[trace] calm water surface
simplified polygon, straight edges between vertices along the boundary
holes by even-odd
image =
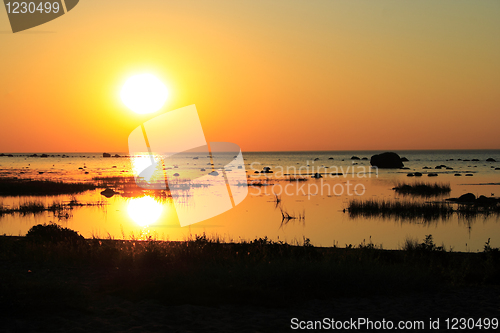
[[[430,221],[374,218],[352,218],[344,211],[350,200],[378,198],[393,200],[441,200],[470,192],[477,195],[500,196],[500,168],[500,162],[486,162],[488,157],[500,161],[500,150],[483,151],[396,151],[410,161],[403,164],[410,170],[380,170],[376,173],[369,169],[369,159],[375,152],[302,152],[244,153],[245,165],[250,183],[266,184],[265,179],[270,177],[269,186],[250,186],[247,198],[235,208],[208,220],[186,227],[180,227],[175,208],[170,199],[158,201],[148,197],[129,198],[118,195],[109,198],[101,197],[99,189],[74,196],[81,202],[94,202],[105,201],[105,206],[77,207],[60,217],[48,212],[35,215],[6,214],[0,217],[0,234],[24,235],[33,224],[54,222],[78,231],[85,237],[144,238],[151,236],[161,239],[180,240],[205,232],[208,236],[217,236],[227,240],[252,239],[266,236],[270,239],[301,243],[306,236],[316,246],[342,246],[371,241],[388,249],[397,249],[407,237],[422,239],[428,234],[432,234],[436,243],[443,243],[457,251],[480,251],[489,237],[493,246],[500,247],[500,225],[498,216],[463,218],[454,215],[450,218]],[[93,177],[117,175],[132,176],[131,164],[128,158],[103,158],[101,153],[64,154],[69,157],[55,156],[61,153],[49,158],[29,157],[24,154],[17,154],[13,157],[0,157],[0,176],[5,177],[91,181]],[[397,182],[423,181],[449,183],[453,191],[448,195],[431,199],[403,197],[394,193],[392,188]],[[54,196],[50,197],[0,197],[2,206],[14,207],[23,202],[34,200],[46,203],[70,201],[73,196]],[[183,161],[195,170],[207,167],[209,160],[207,156],[194,160],[190,158]],[[438,177],[407,177],[407,172],[438,172]],[[341,176],[312,179],[309,175],[315,173],[343,172]],[[291,172],[310,179],[303,182],[289,182],[285,180]],[[295,216],[306,216],[283,223],[281,209]],[[274,173],[265,175],[254,172],[270,166]],[[281,194],[280,208],[276,206],[274,192]],[[454,169],[435,169],[440,164]],[[187,195],[186,206],[190,208],[190,199]],[[351,156],[358,156],[361,160],[351,160]]]

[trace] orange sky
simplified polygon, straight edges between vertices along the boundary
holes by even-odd
[[[209,0],[163,1],[83,0],[69,13],[44,25],[16,34],[11,33],[5,9],[0,7],[0,152],[54,152],[127,151],[127,139],[130,132],[142,122],[166,111],[195,103],[208,141],[227,141],[239,144],[243,151],[280,150],[499,149],[500,142],[500,1],[386,1],[276,0],[228,1]],[[170,89],[170,97],[163,109],[154,115],[139,116],[126,109],[119,99],[119,89],[128,76],[147,71],[158,76]]]

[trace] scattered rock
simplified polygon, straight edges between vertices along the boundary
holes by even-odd
[[[465,174],[465,176],[473,176],[473,174]]]
[[[103,153],[103,158],[107,158],[111,157],[111,154],[107,153]]]
[[[311,177],[313,178],[320,179],[318,178],[323,178],[321,174],[320,173],[316,173]]]
[[[453,175],[455,176],[463,176],[461,174],[457,173],[455,174]]]
[[[201,171],[207,171],[203,168],[201,169],[199,170]]]
[[[414,173],[408,173],[407,176],[410,177],[414,177],[415,176]]]
[[[429,172],[428,177],[436,177],[439,175],[436,173],[430,173]]]
[[[478,162],[480,160],[478,159],[473,159],[470,161]]]
[[[351,160],[359,160],[361,159],[357,156],[353,156],[352,155]]]
[[[368,158],[367,157],[363,157],[362,160],[368,160]]]
[[[423,174],[419,172],[415,172],[414,175],[417,177],[421,177],[422,175]]]
[[[220,174],[218,172],[214,170],[215,171],[210,172],[209,175],[213,176],[217,176]]]
[[[44,158],[48,158],[48,155],[47,154],[43,154],[39,157]]]
[[[492,158],[489,158],[485,160],[488,162],[496,162],[496,160]]]
[[[273,173],[273,172],[270,167],[264,167],[262,171],[260,172],[263,173]]]
[[[178,177],[181,175],[178,173],[174,173],[173,176]]]
[[[116,154],[115,153],[114,157],[117,158],[122,157],[120,155]]]
[[[332,157],[327,158],[330,160],[331,160],[335,159]]]
[[[385,153],[374,155],[371,157],[370,162],[371,165],[380,168],[400,168],[404,167],[404,164],[403,164],[399,155],[393,152],[385,152]]]

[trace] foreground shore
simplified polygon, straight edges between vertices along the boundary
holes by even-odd
[[[263,239],[240,243],[226,244],[202,235],[183,242],[136,241],[85,239],[71,230],[52,225],[30,229],[26,237],[0,236],[1,260],[1,313],[6,331],[100,331],[105,332],[128,331],[256,331],[281,331],[290,329],[290,319],[313,320],[325,318],[349,319],[361,317],[392,320],[427,320],[431,317],[499,317],[500,252],[486,244],[483,253],[460,253],[448,252],[432,243],[432,236],[420,244],[408,242],[403,250],[382,250],[371,244],[362,244],[353,248],[317,248],[310,245],[306,238],[301,246],[278,243]]]

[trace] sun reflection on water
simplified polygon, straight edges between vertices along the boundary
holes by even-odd
[[[128,204],[127,211],[131,219],[137,224],[142,227],[148,226],[154,223],[158,220],[162,213],[163,209],[163,205],[150,196],[143,196],[145,197],[135,198],[130,200]]]

